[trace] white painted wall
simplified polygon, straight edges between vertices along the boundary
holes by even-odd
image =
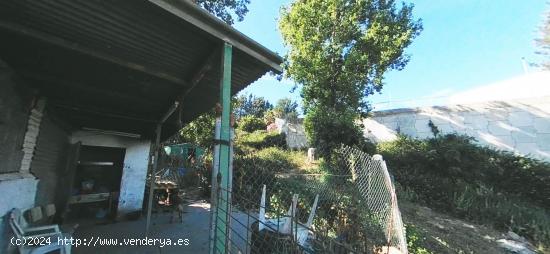
[[[151,143],[149,142],[143,142],[127,147],[124,162],[124,166],[121,184],[121,189],[118,207],[118,216],[131,212],[141,210],[144,198],[145,185],[146,183],[147,168],[149,161],[149,155]]]
[[[149,160],[149,156],[151,141],[119,136],[103,134],[89,131],[79,131],[72,134],[71,139],[71,143],[82,142],[82,145],[125,148],[126,152],[125,156],[118,207],[117,216],[122,216],[130,212],[141,210],[144,198],[145,184]]]
[[[23,211],[30,208],[34,207],[35,198],[38,181],[34,176],[28,173],[9,173],[7,174],[0,174],[0,192],[2,196],[2,201],[0,201],[0,215],[5,216],[1,221],[0,226],[0,246],[0,252],[6,251],[8,253],[13,253],[17,249],[10,245],[9,240],[13,235],[13,234],[8,221],[9,213],[13,208],[17,208]]]
[[[307,147],[308,143],[307,138],[303,124],[296,124],[287,122],[285,119],[276,118],[275,123],[280,134],[281,133],[285,133],[287,146],[292,149],[299,149]]]
[[[433,136],[427,123],[431,120],[442,133],[457,133],[469,135],[477,139],[480,144],[487,145],[498,149],[510,151],[523,155],[528,155],[550,161],[550,96],[543,97],[500,101],[483,102],[470,104],[461,104],[450,106],[426,107],[389,110],[374,112],[373,117],[364,120],[364,136],[375,142],[394,140],[398,132],[405,135],[416,138],[425,138]]]

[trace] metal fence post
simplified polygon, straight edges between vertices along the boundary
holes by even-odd
[[[222,108],[221,117],[220,131],[217,139],[219,143],[218,162],[219,164],[218,173],[221,177],[219,188],[221,190],[218,194],[215,213],[214,226],[215,231],[211,253],[225,253],[228,251],[229,225],[229,209],[231,202],[229,193],[231,180],[230,163],[231,157],[230,153],[231,131],[230,121],[231,109],[231,76],[232,54],[232,45],[226,42],[223,46],[222,57],[222,76],[220,84],[220,104]]]

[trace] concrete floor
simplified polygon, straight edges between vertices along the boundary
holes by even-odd
[[[146,218],[143,217],[135,221],[127,221],[103,225],[81,225],[75,232],[74,236],[87,244],[93,246],[73,246],[73,253],[79,254],[122,253],[146,254],[175,253],[192,253],[197,254],[204,253],[208,253],[209,247],[209,236],[210,204],[203,202],[194,202],[187,206],[184,215],[183,223],[177,222],[170,223],[170,213],[165,213],[153,214],[149,239],[170,239],[172,244],[177,243],[179,239],[188,239],[188,246],[168,246],[160,247],[158,241],[156,246],[129,246],[125,244],[123,239],[145,239]],[[95,239],[118,239],[117,246],[100,246],[99,240]],[[96,242],[96,246],[92,245]]]
[[[210,219],[210,204],[202,201],[197,201],[187,205],[183,218],[183,223],[177,222],[170,223],[170,213],[165,213],[153,214],[152,218],[151,231],[149,239],[170,239],[173,245],[167,245],[161,248],[158,242],[156,246],[130,246],[124,243],[124,239],[145,239],[145,232],[146,218],[143,217],[135,221],[126,221],[103,225],[98,225],[90,224],[81,226],[74,232],[74,237],[79,239],[84,243],[85,241],[87,246],[82,245],[77,247],[73,246],[72,253],[79,254],[98,254],[102,253],[115,254],[121,253],[144,254],[179,253],[191,253],[195,254],[208,253],[209,249]],[[233,234],[233,252],[238,253],[247,253],[246,243],[249,236],[246,224],[251,225],[255,220],[244,213],[238,212],[234,212],[232,216]],[[101,246],[97,239],[117,239],[115,246]],[[180,239],[188,239],[188,246],[174,245]],[[239,235],[242,237],[235,237]]]

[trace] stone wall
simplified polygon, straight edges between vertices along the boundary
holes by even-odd
[[[490,146],[498,149],[510,151],[523,155],[528,155],[550,161],[550,96],[506,101],[496,101],[480,103],[448,106],[399,109],[374,112],[372,117],[364,120],[365,127],[364,132],[365,136],[371,140],[376,142],[394,140],[398,133],[417,138],[434,137],[428,124],[431,120],[443,134],[448,133],[456,133],[465,134],[473,137],[481,144]]]

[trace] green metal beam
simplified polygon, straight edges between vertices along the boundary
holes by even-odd
[[[218,192],[215,221],[216,233],[214,238],[215,249],[214,253],[227,253],[229,242],[229,224],[231,200],[230,192],[231,186],[231,157],[230,152],[231,128],[230,124],[231,108],[231,78],[232,56],[232,45],[226,42],[223,46],[222,59],[222,76],[220,84],[220,104],[222,108],[221,117],[221,129],[217,138],[220,142],[219,149],[219,165],[218,172],[220,181],[219,183]]]

